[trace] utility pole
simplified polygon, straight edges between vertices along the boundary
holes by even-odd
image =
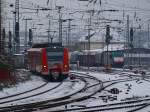
[[[33,42],[34,42],[34,35],[37,37],[36,29],[38,28],[35,27],[30,28],[32,29]]]
[[[89,13],[88,24],[88,39],[87,37],[88,41],[88,49],[90,53],[91,46],[90,48],[90,41],[91,27],[91,21],[92,15],[94,11],[95,10],[89,10],[88,13]],[[88,56],[87,60],[88,58],[87,62],[88,60],[88,71],[90,66],[89,63],[90,65],[90,54],[88,53],[87,57]]]
[[[65,45],[68,46],[68,28],[67,26],[65,31],[64,31],[66,34],[66,40],[65,43],[66,41]]]
[[[91,28],[91,21],[92,15],[94,11],[95,10],[89,10],[90,18],[89,16],[88,23],[89,21],[88,30],[88,47],[89,51],[91,48],[90,44],[90,40]]]
[[[107,53],[106,62],[106,66],[105,64],[106,72],[108,72],[109,71],[111,67],[111,63],[109,61],[109,49],[108,49],[110,42],[111,39],[110,34],[110,25],[107,25],[106,28],[106,40],[105,41],[107,46],[107,50],[106,55]]]
[[[1,30],[2,28],[1,27],[2,17],[2,13],[1,15],[2,11],[2,4],[1,0],[0,1],[0,52],[1,54],[2,47],[2,43],[1,39],[2,40]]]
[[[49,22],[48,35],[48,43],[50,43],[51,36],[50,33],[50,28],[51,22],[49,18]],[[51,42],[52,44],[52,41]]]
[[[150,34],[149,22],[148,25],[148,49],[150,46],[150,37],[149,32]]]
[[[13,13],[14,20],[13,21],[13,37],[12,41],[13,39],[13,44],[12,48],[13,54],[16,52],[15,39],[15,18],[16,12],[15,11],[11,12]]]
[[[12,54],[12,34],[10,30],[9,31],[9,39],[8,46],[10,54]]]
[[[129,40],[130,36],[129,31],[129,23],[130,25],[129,20],[129,15],[127,15],[127,48],[129,48]]]
[[[3,54],[5,51],[5,45],[6,33],[5,28],[3,28],[2,33],[1,45],[2,49],[1,50]]]
[[[27,20],[29,19],[25,19],[25,36],[24,45],[24,49],[27,49]]]
[[[130,52],[131,50],[130,57],[130,69],[132,69],[132,65],[135,64],[131,62],[133,61],[132,58],[133,60],[132,55],[133,52],[132,51],[134,47],[133,44],[133,35],[134,31],[133,33],[133,27],[131,27],[130,30],[130,44],[129,42],[130,46]]]
[[[14,38],[16,45],[16,53],[19,53],[20,51],[20,41],[19,28],[19,0],[16,0],[15,5],[15,38]]]
[[[29,40],[28,45],[31,47],[33,43],[33,34],[32,29],[29,29]]]
[[[58,20],[59,24],[59,41],[62,45],[62,21],[64,21],[60,18],[62,18],[61,12],[61,8],[62,10],[63,6],[57,6],[58,8],[59,18],[59,22]]]
[[[129,40],[130,36],[129,31],[129,15],[127,15],[127,26],[126,39],[127,43],[126,46],[127,50],[126,48],[126,57],[127,55],[126,59],[127,57],[127,63],[126,61],[128,68],[129,66],[130,59],[129,54],[130,54],[129,47]]]
[[[22,19],[25,20],[25,37],[24,44],[24,48],[27,49],[27,40],[28,30],[27,26],[28,28],[27,24],[28,26],[28,20],[33,20],[28,18],[26,19]]]
[[[74,19],[68,19],[68,40],[67,38],[68,42],[67,40],[68,48],[70,45],[70,39],[71,27],[71,21]]]
[[[139,50],[141,48],[141,41],[142,31],[142,27],[140,27],[140,34],[138,42],[139,40]],[[141,55],[140,57],[141,52],[139,51],[139,69],[141,66]]]

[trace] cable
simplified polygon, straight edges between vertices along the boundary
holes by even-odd
[[[134,10],[136,9],[137,10],[150,11],[150,9],[146,9],[138,7],[131,7],[123,5],[111,3],[107,3],[105,4],[109,5],[113,6],[111,5],[123,8],[135,9]]]

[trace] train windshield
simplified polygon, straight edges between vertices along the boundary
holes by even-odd
[[[48,61],[60,61],[58,62],[63,61],[63,52],[59,51],[60,52],[53,52],[55,51],[51,52],[49,51],[48,53],[47,51]]]

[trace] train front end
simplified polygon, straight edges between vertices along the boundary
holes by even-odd
[[[63,47],[60,47],[56,48],[58,47],[54,47],[52,48],[46,48],[47,58],[48,62],[48,66],[50,79],[55,80],[63,80],[64,78],[68,77],[69,71],[69,62],[68,49]]]

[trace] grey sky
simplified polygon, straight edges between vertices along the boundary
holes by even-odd
[[[51,28],[57,30],[58,26],[57,22],[58,16],[58,11],[56,10],[56,6],[64,6],[63,10],[62,8],[62,14],[63,12],[62,18],[66,19],[67,18],[72,18],[75,20],[71,23],[78,25],[77,29],[81,28],[85,28],[85,26],[83,26],[88,24],[86,19],[89,17],[87,12],[82,12],[84,10],[94,9],[97,10],[101,10],[116,9],[120,11],[118,12],[103,12],[98,15],[97,14],[93,15],[93,21],[98,21],[97,17],[98,18],[116,19],[121,20],[125,23],[124,24],[120,24],[116,22],[111,23],[112,26],[125,26],[126,19],[126,15],[130,14],[130,22],[131,22],[133,26],[138,27],[139,23],[140,25],[141,23],[146,30],[147,21],[150,17],[150,0],[102,0],[101,7],[99,3],[100,0],[97,0],[96,4],[92,3],[88,5],[88,2],[83,2],[76,0],[49,0],[49,4],[47,6],[47,0],[20,0],[20,7],[29,8],[37,8],[38,6],[52,8],[53,10],[49,12],[50,11],[40,11],[37,13],[23,13],[26,12],[36,12],[35,10],[21,9],[20,10],[21,14],[20,15],[20,22],[21,30],[24,31],[24,21],[23,19],[27,18],[31,18],[34,20],[28,22],[28,27],[32,27],[34,26],[38,28],[41,32],[45,32],[45,29],[49,28],[48,27],[48,21],[47,17],[49,13],[53,19],[52,23],[50,24],[54,27]],[[12,27],[13,20],[13,14],[10,12],[14,10],[14,8],[10,8],[9,6],[11,3],[15,4],[15,0],[5,0],[5,7],[4,9],[6,13],[5,14],[5,26],[8,28],[10,22],[10,27]],[[42,26],[35,25],[39,23],[45,24]],[[73,13],[73,12],[77,12],[75,14],[69,15],[69,13]],[[64,23],[64,26],[68,24]],[[79,12],[76,11],[81,11]],[[99,24],[102,25],[104,24]]]

